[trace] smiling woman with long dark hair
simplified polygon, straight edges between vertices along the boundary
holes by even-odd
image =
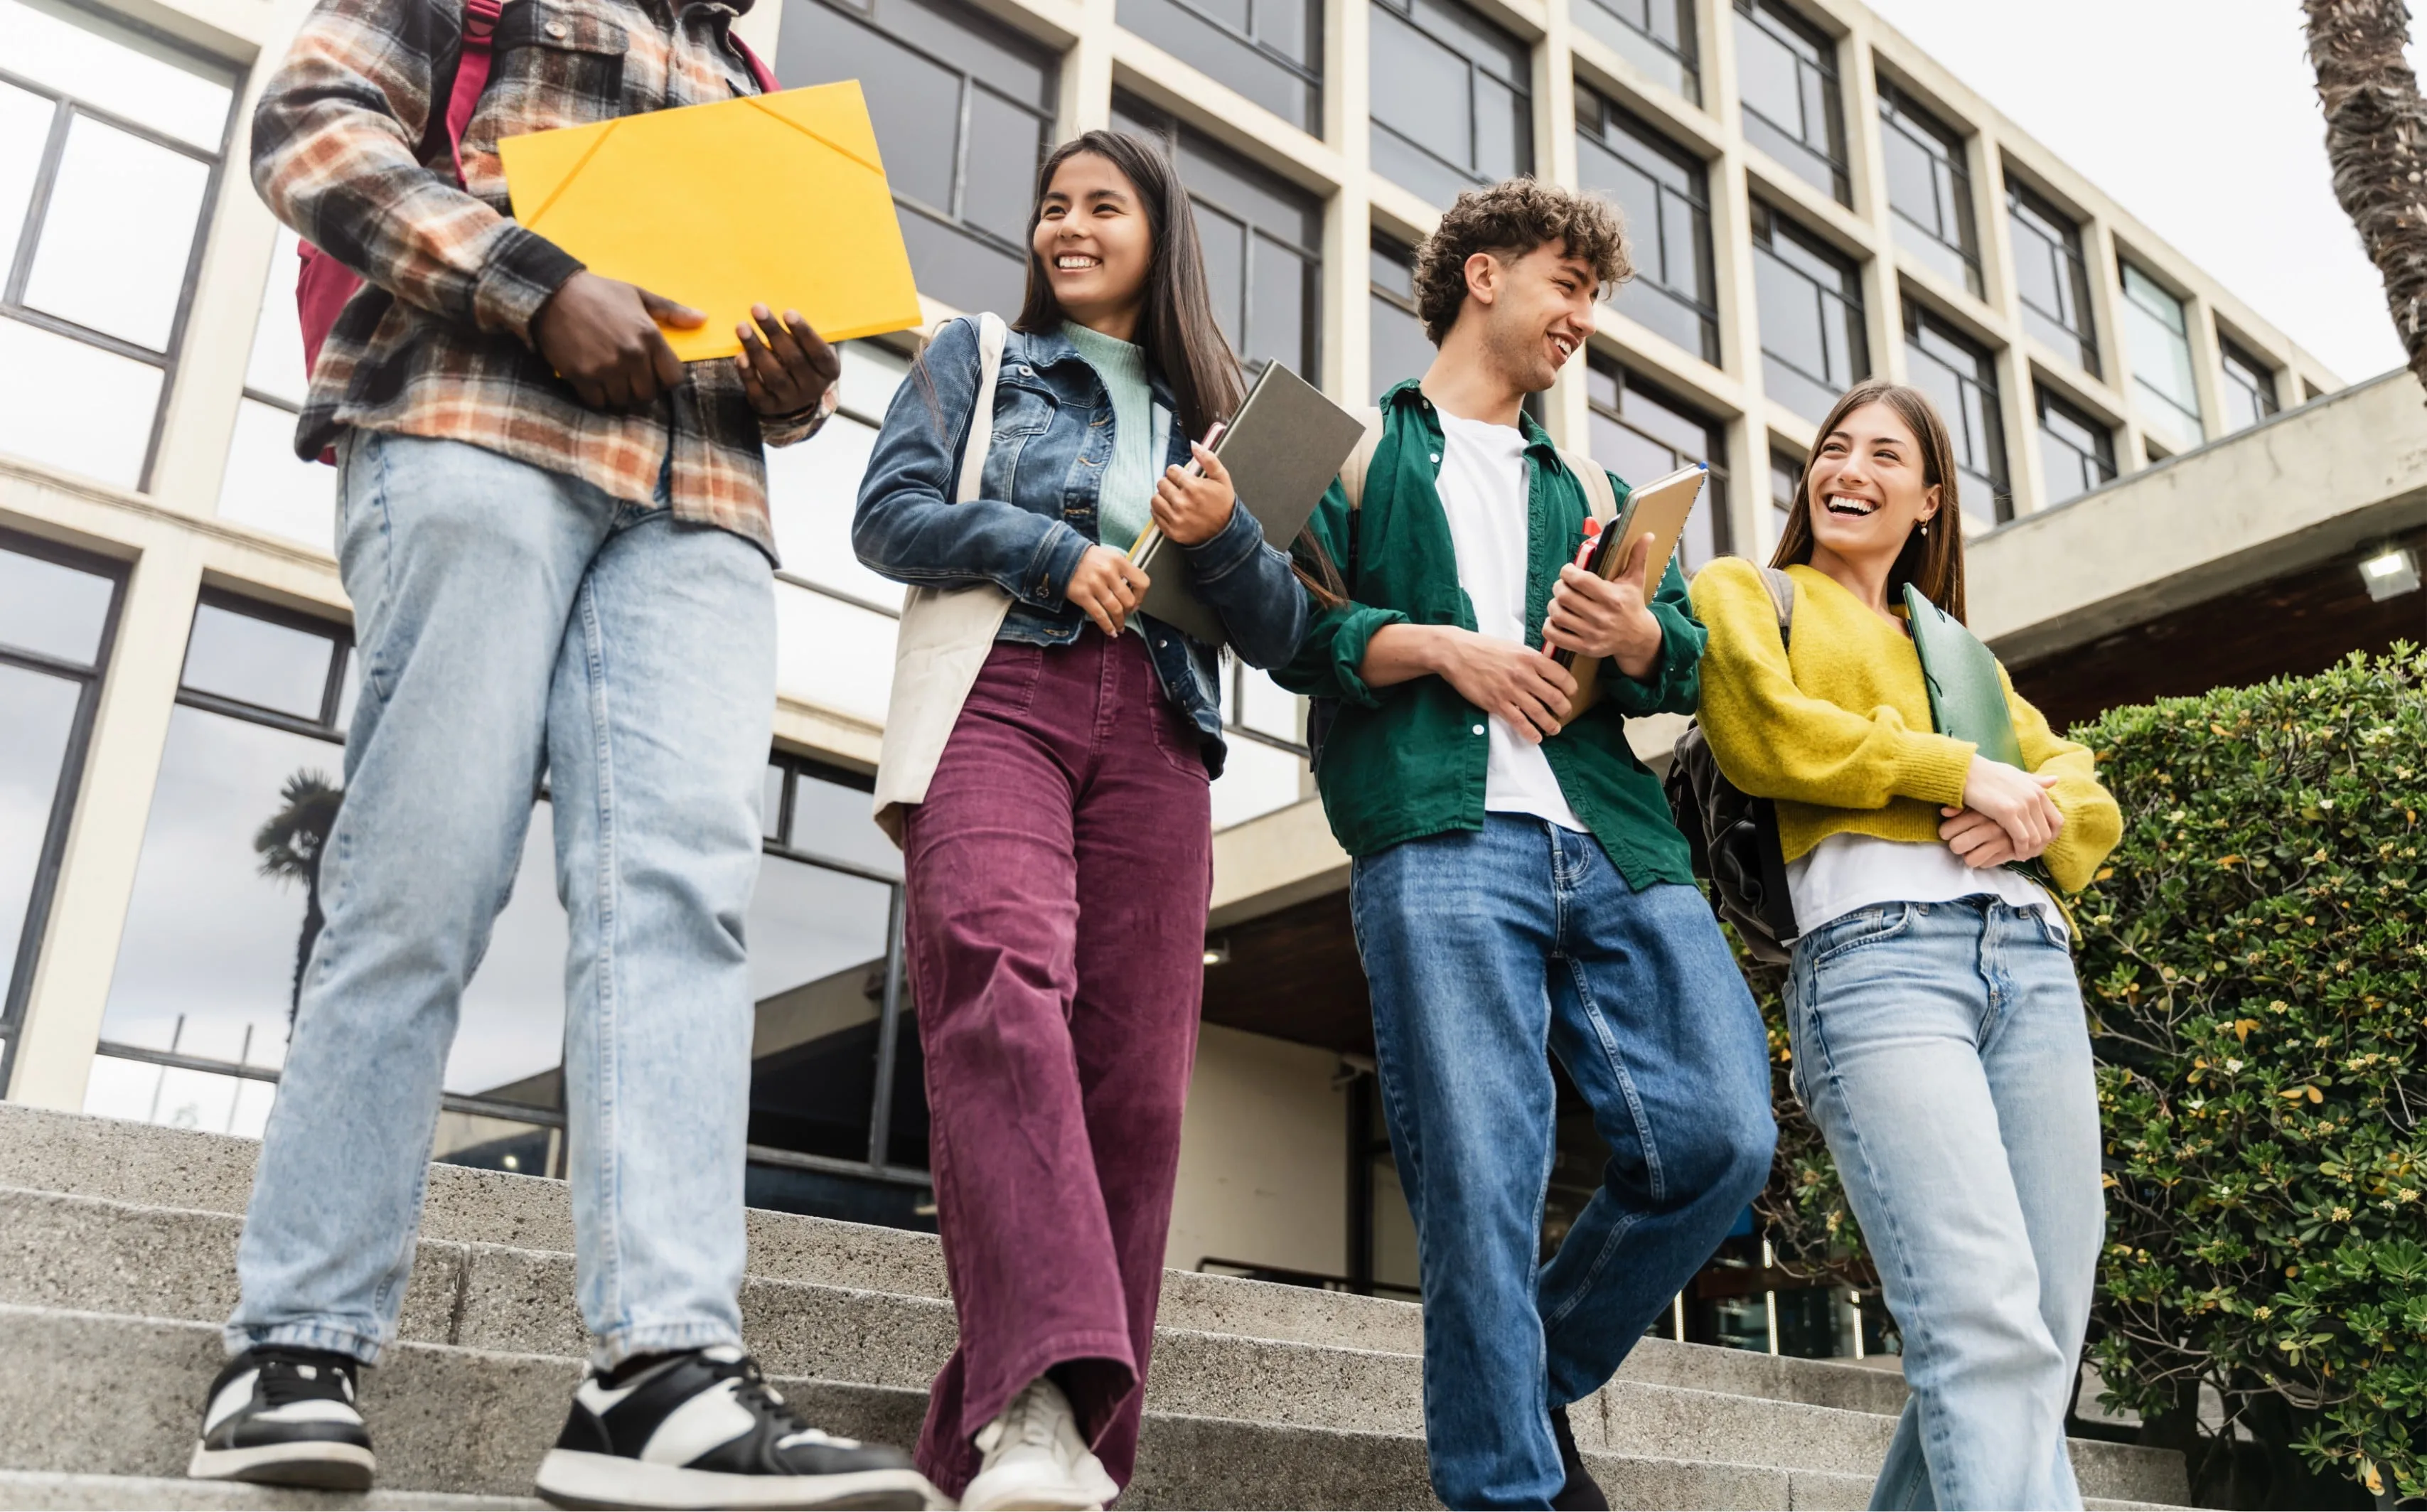
[[[1057,149],[1039,172],[1025,303],[1003,343],[991,413],[974,414],[983,381],[979,320],[947,323],[895,397],[864,480],[853,537],[862,561],[896,580],[936,591],[991,586],[1011,600],[965,700],[933,691],[945,679],[898,675],[877,792],[904,847],[909,970],[924,1059],[937,1212],[960,1328],[957,1347],[934,1385],[918,1456],[935,1482],[967,1507],[1089,1508],[1109,1504],[1132,1471],[1199,1007],[1211,873],[1210,781],[1224,757],[1217,650],[1136,611],[1148,579],[1125,553],[1150,524],[1180,550],[1239,657],[1259,667],[1286,661],[1305,629],[1308,593],[1288,556],[1267,545],[1218,461],[1189,439],[1233,413],[1243,391],[1238,365],[1214,320],[1191,203],[1167,160],[1131,137],[1097,130]],[[974,497],[958,476],[971,427],[991,428]],[[937,749],[924,763],[891,753]]]
[[[1696,577],[1692,598],[1711,636],[1702,665],[1702,726],[1722,772],[1747,793],[1773,799],[1798,930],[1785,995],[1795,1088],[1826,1136],[1901,1332],[1910,1396],[1873,1495],[1875,1508],[2079,1507],[2063,1436],[2103,1231],[2098,1115],[2083,1006],[2062,912],[2048,891],[2009,864],[2039,859],[2061,888],[2085,886],[2121,833],[2117,805],[2097,781],[2090,750],[2061,738],[2005,682],[2006,704],[2025,765],[2009,766],[1933,729],[1931,702],[1901,595],[1906,587],[1960,622],[1966,608],[1958,476],[1945,423],[1917,390],[1874,382],[1845,394],[1824,422],[1772,565],[1793,580],[1791,639],[1757,568],[1736,558],[1715,561]]]

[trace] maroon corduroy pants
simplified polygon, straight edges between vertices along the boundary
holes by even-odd
[[[1092,628],[1070,647],[996,646],[961,713],[923,803],[909,811],[905,830],[908,963],[924,1062],[938,1223],[959,1324],[959,1344],[934,1384],[917,1460],[938,1488],[957,1497],[979,1467],[972,1438],[1030,1381],[1050,1371],[1070,1394],[1081,1426],[1113,1478],[1126,1486],[1134,1463],[1202,988],[1203,934],[1211,889],[1210,788],[1196,729],[1165,699],[1143,641],[1133,633],[1110,641]]]

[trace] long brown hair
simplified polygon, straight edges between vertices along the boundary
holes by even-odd
[[[1874,403],[1887,404],[1903,421],[1919,443],[1925,485],[1941,489],[1936,531],[1911,533],[1890,570],[1887,586],[1892,604],[1904,585],[1911,582],[1925,597],[1961,623],[1966,615],[1962,519],[1958,490],[1959,477],[1950,434],[1930,398],[1913,387],[1874,380],[1854,386],[1836,401],[1817,430],[1816,447],[1856,410]],[[1811,522],[1810,463],[1808,458],[1796,478],[1795,501],[1769,565],[1775,568],[1810,563],[1816,541]]]
[[[1149,258],[1136,337],[1147,364],[1168,382],[1186,433],[1201,438],[1215,421],[1234,416],[1246,392],[1241,366],[1214,317],[1193,204],[1179,174],[1165,154],[1124,132],[1092,129],[1056,148],[1040,166],[1026,234],[1028,270],[1022,308],[1011,326],[1026,334],[1057,331],[1065,318],[1043,259],[1034,249],[1035,235],[1055,173],[1067,160],[1084,152],[1109,160],[1137,191],[1149,234]],[[1298,577],[1327,608],[1342,602],[1345,595],[1337,572],[1308,529],[1291,545],[1292,564]]]

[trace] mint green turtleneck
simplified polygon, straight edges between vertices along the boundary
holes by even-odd
[[[1114,451],[1104,472],[1099,505],[1100,544],[1117,550],[1127,550],[1151,522],[1151,502],[1161,471],[1157,464],[1159,447],[1152,418],[1154,405],[1142,348],[1066,319],[1061,330],[1101,379],[1114,405]]]

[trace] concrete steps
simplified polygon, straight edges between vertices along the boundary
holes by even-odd
[[[318,1505],[209,1488],[164,1495],[155,1480],[182,1469],[203,1386],[220,1358],[216,1325],[235,1300],[232,1256],[255,1147],[250,1142],[0,1107],[0,1505]],[[1168,1274],[1138,1474],[1124,1506],[1429,1506],[1421,1435],[1420,1313],[1414,1306],[1186,1273]],[[399,1346],[364,1386],[382,1466],[382,1492],[518,1498],[561,1421],[586,1341],[572,1307],[569,1203],[560,1182],[436,1165]],[[1580,1442],[1616,1504],[1644,1506],[1862,1506],[1905,1391],[1894,1372],[1644,1341],[1620,1378],[1572,1414]],[[938,1250],[931,1237],[756,1211],[743,1309],[750,1346],[814,1423],[875,1439],[906,1443],[917,1432],[925,1386],[955,1337]],[[2074,1455],[2086,1494],[2121,1503],[2181,1502],[2186,1488],[2179,1456],[2132,1446],[2077,1442]],[[82,1381],[110,1382],[111,1413],[93,1421]]]

